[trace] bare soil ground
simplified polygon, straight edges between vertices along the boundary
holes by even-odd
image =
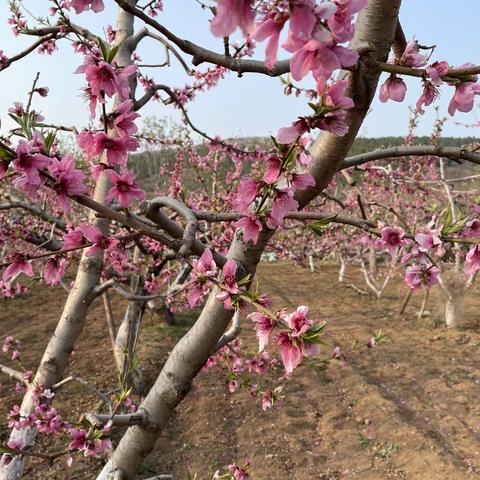
[[[286,399],[282,407],[265,412],[244,392],[229,395],[224,376],[216,370],[199,376],[187,398],[180,406],[154,451],[143,464],[140,479],[171,472],[176,480],[183,480],[196,473],[199,480],[234,461],[252,461],[251,476],[257,480],[403,479],[466,480],[480,477],[480,324],[478,287],[470,292],[463,320],[464,328],[450,332],[442,327],[433,328],[434,320],[441,320],[444,300],[439,286],[433,290],[427,309],[432,315],[417,322],[416,311],[421,302],[420,296],[415,296],[402,317],[397,313],[406,290],[401,279],[394,280],[381,300],[360,295],[351,289],[337,284],[337,267],[325,265],[316,274],[282,262],[260,265],[259,276],[262,290],[270,294],[276,306],[292,309],[303,303],[310,306],[313,317],[329,320],[327,341],[347,347],[354,338],[365,342],[380,327],[391,340],[377,349],[358,351],[345,367],[336,362],[325,365],[310,359],[297,369],[291,379],[283,381]],[[23,363],[28,367],[36,364],[58,320],[66,294],[62,289],[35,288],[30,295],[11,301],[0,301],[0,335],[11,334],[22,339]],[[101,389],[110,389],[116,380],[101,300],[97,301],[89,314],[88,321],[71,362],[68,372],[80,375]],[[187,329],[192,320],[191,314],[180,316],[178,325],[169,328],[156,318],[148,317],[142,328],[140,359],[147,381],[151,383],[176,341]],[[93,479],[103,460],[78,460],[70,470],[62,460],[53,466],[32,462],[26,479]],[[71,419],[95,408],[98,399],[78,384],[71,384],[56,395],[56,407]],[[11,405],[19,401],[11,380],[2,376],[0,380],[1,418],[5,418]],[[245,321],[243,337],[247,352],[254,354],[257,346],[251,327]],[[44,438],[40,444],[43,451],[55,451],[60,445]],[[124,302],[120,300],[113,305],[117,320],[123,315]],[[358,272],[352,272],[352,279],[361,284]],[[2,441],[6,434],[5,425],[2,430]]]

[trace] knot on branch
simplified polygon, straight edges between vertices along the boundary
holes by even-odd
[[[182,258],[191,253],[195,238],[196,233],[199,228],[198,220],[193,211],[184,204],[174,198],[168,197],[158,197],[147,203],[147,212],[149,211],[158,209],[163,206],[171,209],[186,220],[186,226],[183,233],[182,242],[178,251],[178,257]]]

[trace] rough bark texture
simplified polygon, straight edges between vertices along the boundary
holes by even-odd
[[[153,386],[140,408],[152,420],[149,427],[134,426],[129,428],[121,440],[112,457],[97,478],[98,480],[115,479],[133,479],[140,464],[153,447],[176,406],[181,402],[188,392],[192,382],[227,327],[232,317],[232,312],[224,309],[223,304],[216,299],[214,290],[211,294],[200,316],[192,328],[176,345]],[[311,172],[316,180],[316,186],[298,194],[298,199],[302,207],[306,205],[326,187],[347,154],[356,137],[369,108],[378,83],[379,73],[375,68],[369,68],[370,60],[386,60],[394,37],[401,0],[370,0],[368,7],[359,15],[355,37],[352,43],[353,47],[368,50],[359,71],[349,77],[349,86],[347,94],[352,96],[356,105],[349,113],[350,130],[345,137],[337,137],[327,133],[320,136],[312,147],[314,165]],[[256,246],[247,246],[236,236],[227,255],[243,265],[248,272],[254,273],[263,251],[273,231],[262,231]]]
[[[57,326],[46,348],[33,383],[38,385],[42,384],[47,388],[62,378],[75,343],[83,328],[89,307],[94,298],[93,291],[98,284],[103,266],[103,250],[87,258],[83,253],[73,287],[69,294]],[[2,464],[0,468],[0,480],[16,480],[22,478],[26,457],[17,456],[6,466]],[[117,30],[117,42],[120,42],[133,34],[133,17],[121,10],[118,15]],[[26,447],[33,446],[36,440],[37,430],[33,428],[28,430],[13,430],[9,439],[21,440]],[[93,198],[98,202],[103,203],[109,188],[108,178],[103,175],[96,183]],[[21,407],[22,414],[27,415],[35,410],[35,402],[30,389],[25,395]],[[126,41],[117,54],[117,63],[122,66],[131,63],[131,54]],[[98,219],[93,212],[89,217],[89,222],[96,225],[106,232],[108,228],[108,221],[104,219]]]

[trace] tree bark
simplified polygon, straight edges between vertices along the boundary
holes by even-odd
[[[128,429],[108,462],[97,478],[98,480],[117,479],[133,479],[143,460],[153,448],[156,440],[163,430],[175,408],[186,396],[193,380],[214,348],[229,324],[233,312],[225,310],[222,303],[215,298],[217,291],[215,288],[210,295],[202,312],[191,330],[178,342],[160,373],[154,385],[140,407],[152,422],[148,427],[133,426]],[[370,0],[367,8],[359,14],[355,36],[351,47],[368,49],[359,71],[348,75],[349,85],[347,93],[355,100],[355,106],[348,115],[349,132],[343,137],[337,137],[329,133],[322,134],[314,144],[311,150],[314,162],[310,172],[316,180],[316,186],[300,192],[297,196],[301,207],[305,206],[327,186],[353,143],[367,113],[376,90],[380,74],[378,70],[370,66],[369,60],[386,60],[394,38],[401,0]],[[273,232],[267,229],[262,232],[255,246],[246,245],[236,236],[229,250],[228,256],[243,265],[248,272],[254,274],[262,253]]]
[[[84,326],[89,307],[95,296],[93,292],[99,281],[103,266],[103,251],[100,251],[88,258],[83,252],[73,287],[69,294],[55,331],[49,341],[33,381],[34,385],[43,385],[47,388],[62,379],[76,341]],[[15,456],[8,465],[0,464],[0,480],[17,480],[22,477],[26,460],[26,456]],[[117,19],[117,29],[116,40],[119,44],[133,34],[133,17],[120,9]],[[20,440],[25,447],[32,447],[35,443],[37,435],[36,427],[31,429],[13,430],[10,436],[10,440]],[[96,183],[93,198],[98,202],[103,203],[109,189],[108,179],[104,173]],[[123,42],[117,54],[117,63],[121,66],[131,63],[131,52],[127,42]],[[21,407],[22,415],[27,415],[35,410],[35,401],[30,388],[24,396]],[[100,219],[92,212],[89,217],[89,221],[106,233],[108,229],[109,222],[104,219]]]

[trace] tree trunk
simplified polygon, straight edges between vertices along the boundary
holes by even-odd
[[[447,296],[445,307],[445,323],[447,328],[457,328],[461,325],[463,312],[464,308],[465,296],[468,289],[468,280],[466,281],[454,268],[452,271],[444,272],[440,278],[440,283]]]
[[[147,302],[134,300],[129,303],[125,312],[124,318],[118,329],[115,341],[114,355],[122,384],[128,388],[133,387],[134,391],[139,395],[144,395],[144,384],[141,373],[141,368],[137,365],[138,361],[136,353],[136,346],[141,322]],[[137,286],[131,291],[135,295],[144,295],[143,282],[141,277],[137,277]]]
[[[461,306],[461,302],[457,301],[460,299],[451,299],[449,298],[446,303],[445,308],[445,320],[447,328],[458,328],[460,321],[459,317],[460,317],[462,310]]]
[[[216,299],[216,287],[210,295],[200,316],[192,328],[176,345],[149,393],[140,407],[151,421],[147,427],[135,426],[130,427],[122,438],[111,458],[97,478],[98,480],[117,479],[129,480],[135,478],[138,468],[151,450],[177,405],[181,402],[188,392],[192,382],[226,329],[232,317],[232,311],[225,310],[222,303]],[[328,184],[353,143],[367,113],[376,90],[380,74],[376,68],[370,68],[367,59],[355,74],[348,74],[349,84],[347,92],[355,100],[355,106],[348,114],[349,132],[343,137],[337,137],[329,133],[321,134],[310,150],[314,161],[310,173],[315,177],[316,185],[298,193],[297,198],[302,208],[320,193]],[[355,36],[351,44],[353,48],[368,47],[368,55],[374,60],[385,61],[393,41],[396,28],[400,0],[370,0],[368,6],[359,14]],[[255,246],[246,246],[236,236],[229,250],[228,256],[243,265],[247,271],[253,274],[269,239],[273,232],[264,228]]]
[[[32,384],[38,385],[42,384],[47,388],[62,379],[76,341],[83,329],[90,304],[95,299],[94,290],[98,284],[103,266],[103,251],[99,251],[94,255],[87,257],[83,252],[73,287],[69,294],[61,316],[54,333],[50,339]],[[22,477],[26,459],[24,456],[15,456],[8,465],[0,464],[0,480],[17,480]],[[117,20],[117,31],[116,40],[119,44],[133,34],[133,17],[120,9]],[[10,440],[20,440],[26,448],[31,447],[35,444],[37,434],[37,428],[18,430],[14,429],[11,433]],[[96,183],[93,198],[98,202],[103,203],[109,189],[108,179],[104,173]],[[21,413],[26,416],[34,411],[36,402],[30,388],[24,396],[21,406]],[[128,42],[124,42],[117,53],[117,63],[121,66],[131,63],[131,52],[128,46]],[[103,233],[107,233],[109,222],[104,219],[99,219],[93,211],[89,217],[89,222],[99,227]]]
[[[369,268],[368,270],[371,275],[376,275],[378,272],[377,251],[372,245],[369,249],[368,256]]]
[[[345,282],[346,264],[346,262],[342,254],[339,258],[340,260],[340,267],[339,271],[338,282],[342,284]]]

